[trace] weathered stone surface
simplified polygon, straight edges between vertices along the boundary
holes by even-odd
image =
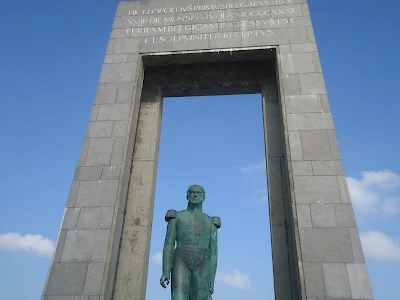
[[[335,204],[336,219],[337,221],[338,227],[356,228],[357,226],[355,218],[355,215],[351,204]]]
[[[85,164],[87,166],[98,166],[109,165],[111,160],[111,155],[113,147],[114,139],[112,138],[91,138]]]
[[[326,289],[328,297],[332,297],[351,298],[350,286],[349,285],[348,276],[346,268],[346,264],[342,263],[323,263],[323,270]]]
[[[75,208],[67,208],[64,214],[64,216],[63,223],[61,228],[64,229],[75,229],[77,225],[79,214],[79,209]]]
[[[109,236],[109,230],[68,230],[63,251],[61,259],[62,262],[105,262],[107,247]]]
[[[52,295],[75,296],[81,296],[83,292],[88,265],[88,263],[68,262],[70,263],[52,263],[50,271],[49,276],[44,295]]]
[[[296,202],[304,204],[306,203],[315,204],[341,203],[340,193],[338,184],[336,176],[294,176],[294,186],[296,197]]]
[[[313,169],[311,161],[293,161],[292,163],[293,175],[296,176],[313,175]]]
[[[74,176],[74,180],[79,181],[93,181],[100,180],[102,171],[102,167],[98,166],[94,167],[77,167]]]
[[[297,211],[298,225],[300,228],[305,227],[313,227],[312,218],[311,216],[310,205],[306,204],[299,204],[295,207],[297,207]]]
[[[325,284],[323,274],[322,264],[320,263],[303,263],[305,281],[307,292],[307,296],[312,297],[324,297],[326,293],[325,290]]]
[[[89,263],[88,268],[83,294],[86,295],[100,295],[101,291],[101,286],[105,264],[103,263]]]
[[[354,261],[353,252],[348,229],[342,228],[300,228],[300,239],[302,250],[303,260],[304,262],[327,263],[348,263]]]
[[[86,208],[82,208],[80,209],[79,220],[77,225],[77,229],[97,229],[100,221],[102,207],[86,207]]]
[[[349,279],[350,287],[351,292],[353,299],[364,299],[368,300],[370,299],[374,299],[373,296],[369,278],[366,264],[360,264],[352,263],[347,265],[347,271]]]
[[[89,137],[111,137],[112,133],[113,126],[113,122],[111,121],[98,121],[94,122],[89,122],[87,131],[86,136]]]
[[[350,228],[349,231],[352,245],[354,257],[354,262],[357,263],[365,263],[365,259],[362,248],[359,232],[358,232],[357,228]]]
[[[312,167],[314,175],[344,175],[344,171],[342,161],[338,160],[340,161],[312,161]]]
[[[299,131],[292,131],[294,132],[289,132],[289,140],[291,159],[294,160],[303,160],[303,155],[302,144],[301,140],[300,133]]]
[[[301,95],[297,96],[285,96],[286,112],[287,114],[294,113],[318,113],[322,112],[321,100],[319,95]]]
[[[331,153],[328,139],[328,135],[326,130],[314,130],[310,131],[301,131],[301,140],[304,160],[331,160]]]
[[[85,207],[112,206],[115,204],[117,187],[118,187],[118,180],[101,180],[99,181],[84,181],[80,182],[77,196],[75,205],[78,207]]]
[[[310,204],[313,227],[336,227],[337,225],[335,213],[335,208],[334,204]]]

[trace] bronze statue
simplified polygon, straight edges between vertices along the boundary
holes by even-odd
[[[164,219],[168,222],[163,252],[163,260],[162,275],[160,281],[161,286],[165,288],[169,283],[171,273],[171,300],[209,300],[214,291],[214,283],[216,274],[218,250],[217,243],[217,230],[221,225],[220,217],[211,217],[202,212],[202,204],[205,199],[205,192],[204,188],[198,185],[193,185],[188,188],[187,195],[188,205],[186,210],[181,211],[169,210]]]

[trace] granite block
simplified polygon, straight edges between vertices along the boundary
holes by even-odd
[[[339,227],[341,227],[356,228],[357,226],[354,213],[353,208],[351,204],[335,204],[336,218],[338,226]]]
[[[121,168],[122,167],[116,166],[106,166],[102,168],[104,169],[103,170],[101,175],[101,179],[106,180],[117,180],[120,178]]]
[[[74,176],[74,180],[79,181],[91,181],[100,180],[101,175],[102,171],[102,167],[98,166],[94,167],[77,167]]]
[[[83,295],[100,295],[101,293],[101,287],[104,270],[105,264],[103,263],[89,263],[88,268],[84,289]]]
[[[322,112],[322,109],[319,95],[299,95],[295,96],[286,96],[285,98],[286,112],[287,114],[298,113],[318,113]]]
[[[134,79],[136,71],[136,68],[137,64],[135,63],[121,63],[117,64],[104,64],[101,72],[100,77],[99,83],[115,83],[132,82]]]
[[[354,258],[348,229],[342,228],[299,228],[303,262],[305,263],[309,262],[314,263],[346,263],[353,262]]]
[[[127,135],[128,127],[128,121],[126,120],[122,120],[124,121],[114,121],[113,125],[112,134],[113,137],[118,136],[125,136]]]
[[[321,67],[319,63],[319,58],[316,52],[312,52],[308,53],[304,53],[284,54],[280,54],[280,58],[282,69],[282,74],[291,74],[310,73],[321,72]]]
[[[110,230],[97,230],[68,230],[66,238],[64,248],[61,258],[61,262],[105,262],[108,245]]]
[[[313,227],[337,227],[336,217],[335,214],[335,208],[334,204],[311,204],[310,206],[311,208],[311,212]]]
[[[98,121],[94,122],[89,122],[86,134],[86,137],[111,137],[112,133],[113,125],[113,121]]]
[[[101,215],[101,212],[102,208],[100,207],[88,207],[84,208],[81,208],[80,211],[79,220],[76,228],[81,230],[84,229],[88,230],[89,229],[98,229]]]
[[[354,257],[354,262],[357,263],[365,263],[365,258],[364,256],[361,242],[359,232],[357,229],[358,228],[350,228],[349,231],[352,245]]]
[[[326,94],[326,89],[324,79],[322,73],[308,73],[306,74],[299,74],[299,78],[301,87],[301,91],[303,95],[318,94]]]
[[[118,180],[103,180],[99,181],[84,181],[80,182],[76,200],[76,207],[87,207],[110,206],[114,206],[116,198],[118,184]]]
[[[372,292],[372,289],[370,283],[368,272],[366,264],[359,263],[359,264],[356,263],[346,264],[349,279],[350,287],[351,292],[353,299],[361,299],[370,300],[374,299]]]
[[[284,94],[287,96],[295,95],[299,95],[301,94],[301,90],[299,76],[298,74],[294,74],[290,75],[288,74],[284,74],[286,75],[282,75],[281,78],[284,90]]]
[[[299,131],[291,131],[293,132],[289,132],[289,140],[291,159],[294,160],[303,160],[303,156],[302,143]]]
[[[287,126],[289,131],[297,131],[304,130],[303,115],[304,114],[287,114]]]
[[[127,62],[128,59],[127,54],[113,54],[111,55],[106,55],[104,61],[105,64],[110,64],[123,63]]]
[[[81,296],[83,292],[88,265],[88,263],[67,262],[69,263],[53,263],[51,266],[47,284],[43,295],[53,295],[76,296]]]
[[[351,295],[347,272],[346,268],[346,264],[342,263],[324,263],[323,266],[324,277],[327,294],[328,297],[338,297],[351,299]]]
[[[344,171],[342,161],[340,160],[335,160],[331,161],[312,161],[313,174],[316,175],[344,175]]]
[[[95,98],[95,103],[98,104],[108,104],[115,103],[117,92],[118,85],[115,83],[106,83],[104,84],[99,84],[97,90]]]
[[[311,161],[293,161],[292,164],[292,171],[294,176],[302,176],[313,175],[313,171]]]
[[[75,229],[77,225],[79,214],[80,210],[77,208],[66,208],[62,224],[62,229]]]
[[[306,204],[299,204],[297,205],[296,206],[297,210],[297,214],[298,224],[299,228],[307,227],[311,227],[313,226],[312,221],[310,209],[310,205]]]
[[[79,186],[79,182],[77,181],[73,181],[71,186],[67,202],[67,207],[74,207],[76,199]]]
[[[134,53],[139,53],[140,48],[141,44],[141,39],[139,38],[120,38],[122,39],[117,39],[114,43],[113,52],[114,54],[129,53],[129,54]]]
[[[334,123],[333,125],[332,115],[329,113],[304,113],[303,116],[304,130],[317,130],[330,129],[334,129]]]
[[[308,297],[324,297],[326,293],[325,290],[325,285],[323,275],[322,263],[303,263],[304,274],[304,278]]]
[[[329,160],[332,158],[328,138],[328,134],[326,130],[314,130],[310,131],[301,131],[301,139],[302,149],[304,160]]]
[[[328,204],[341,203],[340,193],[338,184],[337,180],[335,176],[294,176],[294,186],[297,204]]]
[[[316,43],[303,43],[299,44],[291,44],[291,53],[304,53],[313,52],[317,52],[317,47]]]
[[[113,145],[114,141],[113,138],[91,138],[85,164],[87,166],[102,166],[110,164]]]
[[[328,130],[328,133],[329,143],[331,151],[332,159],[336,160],[340,160],[341,158],[341,157],[340,151],[335,130]]]
[[[130,108],[131,104],[101,104],[103,105],[99,105],[99,109],[97,117],[97,120],[128,120],[130,111]]]
[[[117,90],[116,103],[126,103],[131,104],[133,100],[133,91],[136,86],[136,83],[132,82],[128,82],[130,83],[119,83],[118,86]],[[136,54],[135,57],[137,61],[138,56]]]

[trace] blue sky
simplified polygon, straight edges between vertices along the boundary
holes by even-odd
[[[117,1],[94,0],[78,1],[22,1],[4,1],[0,13],[0,95],[3,104],[0,118],[2,170],[0,196],[2,207],[0,211],[0,277],[3,300],[28,300],[39,299],[48,269],[54,240],[56,239],[95,92],[112,24]],[[400,165],[398,157],[400,142],[397,130],[400,126],[398,92],[400,61],[396,52],[400,45],[395,14],[400,8],[400,3],[395,0],[381,2],[364,0],[343,1],[309,0],[311,12],[340,146],[367,259],[373,290],[377,300],[396,299],[400,291],[398,281],[400,266]],[[164,215],[168,208],[185,209],[185,190],[192,182],[205,185],[207,196],[204,209],[208,214],[221,216],[219,275],[214,299],[273,299],[273,289],[267,203],[263,194],[265,187],[265,170],[259,167],[264,158],[260,95],[175,99],[165,99],[151,251],[147,300],[168,300],[169,293],[158,286],[160,271],[157,252],[161,251],[165,228]],[[188,142],[185,138],[190,135],[194,137]]]

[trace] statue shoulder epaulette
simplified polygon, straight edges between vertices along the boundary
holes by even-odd
[[[173,219],[177,217],[177,211],[175,210],[168,210],[165,217],[165,221],[168,222]]]
[[[218,217],[214,217],[216,216],[212,217],[212,224],[214,224],[218,230],[221,226],[221,219]]]

